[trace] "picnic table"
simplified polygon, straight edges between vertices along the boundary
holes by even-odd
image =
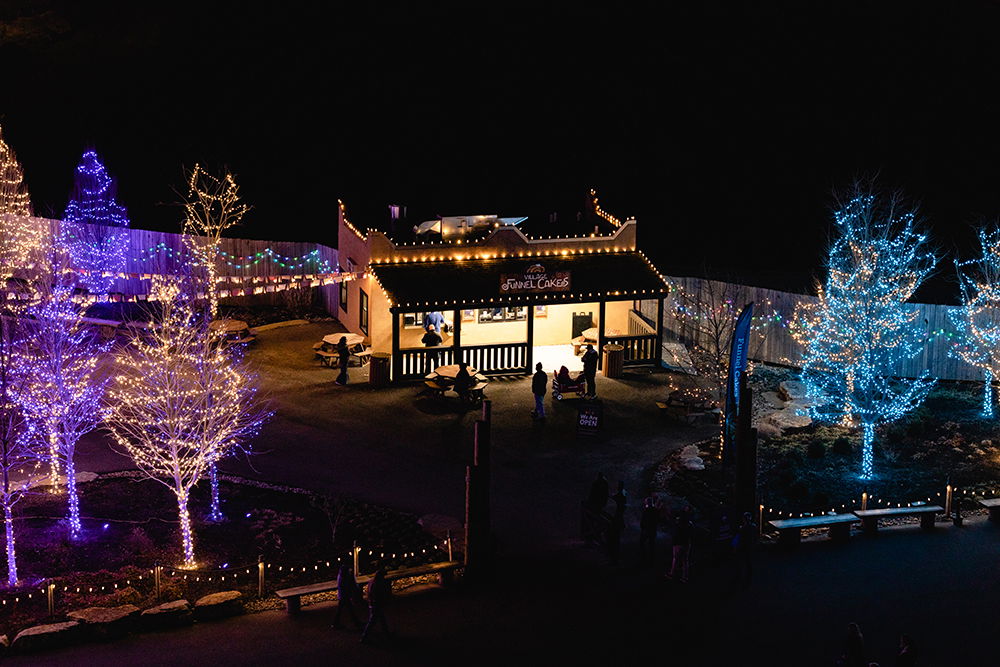
[[[353,349],[357,346],[364,344],[364,337],[358,334],[352,333],[334,333],[323,337],[322,342],[327,345],[335,346],[338,344],[341,337],[346,338],[346,343],[349,349]]]
[[[363,336],[353,333],[335,333],[324,336],[321,341],[313,346],[315,354],[322,360],[324,364],[332,367],[336,362],[338,356],[336,348],[342,337],[346,339],[346,344],[352,356],[356,357],[362,366],[370,360],[371,350],[365,347]]]
[[[249,330],[247,322],[239,320],[229,319],[221,319],[210,322],[209,327],[210,331],[218,335],[225,340],[231,342],[250,342],[256,339]]]
[[[443,397],[445,391],[453,388],[460,368],[459,364],[449,364],[437,368],[425,377],[425,387],[433,393]],[[487,378],[480,375],[474,367],[466,367],[473,381],[469,388],[469,392],[472,397],[478,399],[484,398],[484,391],[488,382]]]

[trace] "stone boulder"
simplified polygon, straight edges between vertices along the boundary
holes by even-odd
[[[807,414],[803,414],[800,408],[787,408],[773,412],[766,416],[761,422],[769,424],[783,432],[789,430],[805,428],[812,424],[812,419]]]
[[[104,638],[121,635],[131,629],[139,612],[139,608],[129,603],[114,607],[91,607],[69,612],[67,616],[71,619],[79,622],[84,626],[83,630],[96,638]]]
[[[785,400],[780,397],[778,393],[769,391],[762,394],[762,398],[764,399],[765,405],[775,410],[780,410],[784,408],[786,404]]]
[[[185,598],[170,602],[164,603],[142,611],[140,619],[144,628],[154,629],[184,625],[194,621],[190,603]]]
[[[14,639],[12,646],[14,650],[27,652],[60,647],[72,643],[80,634],[80,624],[77,620],[58,623],[33,626],[19,632]]]
[[[704,470],[705,468],[703,459],[700,456],[700,452],[697,446],[693,445],[688,445],[683,448],[679,455],[681,467],[690,470]]]
[[[793,380],[787,380],[779,383],[777,394],[783,401],[794,402],[798,401],[800,402],[805,401],[808,394],[805,383]]]
[[[208,620],[240,614],[243,610],[242,594],[238,591],[223,591],[204,596],[196,601],[194,611],[196,620]]]

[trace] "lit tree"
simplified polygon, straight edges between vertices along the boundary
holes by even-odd
[[[826,283],[818,286],[818,304],[802,307],[796,315],[795,337],[803,347],[802,375],[811,398],[811,414],[817,419],[840,422],[843,426],[862,426],[862,479],[870,479],[873,473],[873,445],[876,426],[897,420],[924,401],[934,382],[925,371],[917,379],[905,379],[894,376],[899,364],[922,351],[926,335],[917,321],[917,312],[905,304],[933,269],[937,259],[927,248],[927,238],[917,227],[915,210],[905,207],[897,196],[882,198],[856,187],[854,197],[834,214],[834,237],[828,252]]]
[[[24,333],[16,350],[15,366],[19,377],[15,399],[36,438],[47,448],[51,485],[54,492],[59,488],[61,472],[65,474],[68,499],[68,520],[72,537],[79,538],[81,530],[78,493],[76,487],[75,448],[79,438],[95,428],[103,419],[102,400],[107,380],[100,366],[101,356],[108,351],[109,344],[95,340],[83,323],[86,302],[78,297],[77,275],[68,269],[68,253],[61,244],[55,243],[48,251],[47,273],[35,283],[39,294],[25,309]]]
[[[221,179],[209,174],[196,164],[188,179],[188,191],[184,200],[185,218],[183,227],[185,244],[194,260],[195,266],[204,272],[203,289],[208,301],[207,321],[215,320],[218,309],[217,276],[217,262],[221,249],[221,240],[225,231],[240,224],[250,206],[240,201],[238,186],[233,175],[227,170]],[[217,462],[212,460],[209,470],[211,498],[210,519],[222,520],[220,507]]]
[[[24,182],[23,170],[13,151],[4,141],[0,132],[0,215],[7,214],[18,216],[31,216],[32,212],[29,195]]]
[[[955,261],[962,299],[962,306],[949,311],[949,315],[960,336],[960,341],[950,349],[950,353],[984,372],[983,416],[993,418],[993,380],[1000,372],[1000,278],[1000,228],[979,229],[980,256],[968,261]]]
[[[81,280],[91,293],[106,294],[116,280],[111,274],[117,274],[125,270],[129,238],[128,230],[129,222],[125,207],[116,202],[116,185],[93,150],[88,150],[83,155],[75,172],[73,193],[65,211],[61,227],[63,241],[69,250],[72,266],[83,274]]]
[[[189,284],[162,276],[151,288],[151,299],[155,299],[162,310],[162,316],[147,340],[137,338],[132,349],[124,349],[116,355],[116,372],[108,403],[110,413],[106,423],[114,441],[148,477],[165,485],[174,493],[178,504],[181,538],[185,568],[195,566],[194,542],[188,505],[192,487],[208,473],[210,467],[252,437],[269,415],[257,397],[256,377],[229,348],[222,345],[209,334],[207,322],[193,307]]]
[[[250,207],[240,201],[238,186],[232,174],[227,171],[221,179],[208,174],[197,163],[188,178],[188,191],[183,203],[185,210],[183,229],[185,243],[197,267],[204,271],[205,282],[204,288],[208,301],[209,320],[216,318],[218,305],[216,264],[221,248],[221,240],[225,231],[239,224]]]

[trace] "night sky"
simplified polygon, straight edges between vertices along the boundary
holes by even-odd
[[[177,230],[181,165],[229,165],[252,206],[243,236],[335,242],[335,200],[343,197],[354,220],[380,226],[388,203],[406,204],[413,223],[440,214],[529,215],[538,229],[552,210],[570,218],[593,186],[609,211],[639,217],[640,243],[669,275],[703,271],[775,287],[805,288],[821,265],[833,192],[861,175],[902,190],[921,203],[935,242],[944,252],[969,249],[974,224],[1000,217],[1000,103],[997,96],[1000,55],[994,40],[1000,9],[995,3],[865,2],[652,3],[635,8],[513,8],[507,3],[444,9],[423,2],[396,9],[385,3],[164,3],[156,9],[137,3],[12,2],[0,5],[0,61],[4,67],[0,123],[22,162],[38,213],[58,216],[65,206],[74,166],[84,148],[96,147],[119,182],[119,193],[137,227]],[[954,297],[949,258],[921,299],[944,302]]]

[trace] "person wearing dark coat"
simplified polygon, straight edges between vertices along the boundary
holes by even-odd
[[[387,638],[391,638],[392,634],[387,623],[384,612],[384,608],[391,595],[391,588],[389,582],[385,579],[386,573],[384,568],[380,567],[369,582],[367,589],[367,595],[369,607],[369,617],[361,637],[361,642],[365,642],[377,622]]]
[[[659,519],[659,510],[653,498],[650,497],[645,500],[640,519],[640,536],[639,540],[640,562],[644,563],[646,562],[653,563],[655,560],[655,545]]]
[[[350,357],[350,351],[347,344],[346,336],[342,336],[337,344],[336,349],[338,356],[340,373],[334,382],[340,385],[346,385],[348,382],[348,365]]]
[[[734,540],[734,548],[737,564],[737,583],[749,587],[752,577],[752,562],[754,550],[757,541],[759,529],[751,514],[747,511],[744,515]]]
[[[895,667],[914,667],[916,664],[916,654],[913,647],[911,637],[905,634],[900,634],[899,649],[896,658]]]
[[[607,545],[610,564],[615,566],[618,565],[620,552],[621,536],[625,526],[626,494],[623,481],[620,481],[616,494],[610,498],[614,501],[615,509],[608,531]]]
[[[468,370],[468,363],[463,361],[459,363],[459,369],[454,382],[454,389],[463,403],[470,401],[470,389],[473,383],[471,375]]]
[[[672,547],[672,563],[668,578],[687,584],[689,574],[690,552],[692,539],[693,527],[690,508],[686,507],[676,515]]]
[[[536,364],[536,370],[532,378],[532,390],[535,402],[535,409],[532,414],[533,418],[545,420],[544,399],[548,382],[548,378],[546,374],[543,370],[542,363],[540,362]]]
[[[588,498],[588,502],[593,510],[599,512],[603,510],[609,498],[609,487],[607,479],[603,473],[598,473],[596,478],[591,486]]]
[[[588,344],[585,352],[582,356],[583,370],[587,386],[587,395],[590,397],[596,397],[596,375],[599,357],[598,353],[591,344]]]
[[[443,342],[442,336],[436,332],[433,326],[428,323],[426,331],[421,340],[422,344],[428,348],[435,348]],[[425,373],[430,373],[433,369],[437,367],[438,361],[438,352],[436,349],[428,352],[425,357],[426,367]]]
[[[356,629],[361,629],[362,625],[355,611],[354,604],[360,597],[360,591],[351,567],[347,565],[342,565],[339,570],[337,580],[337,586],[338,604],[333,627],[338,628],[342,627],[341,616],[346,610]]]
[[[845,641],[845,651],[842,657],[842,664],[846,667],[868,667],[864,638],[857,623],[852,622],[848,624],[848,632]]]

